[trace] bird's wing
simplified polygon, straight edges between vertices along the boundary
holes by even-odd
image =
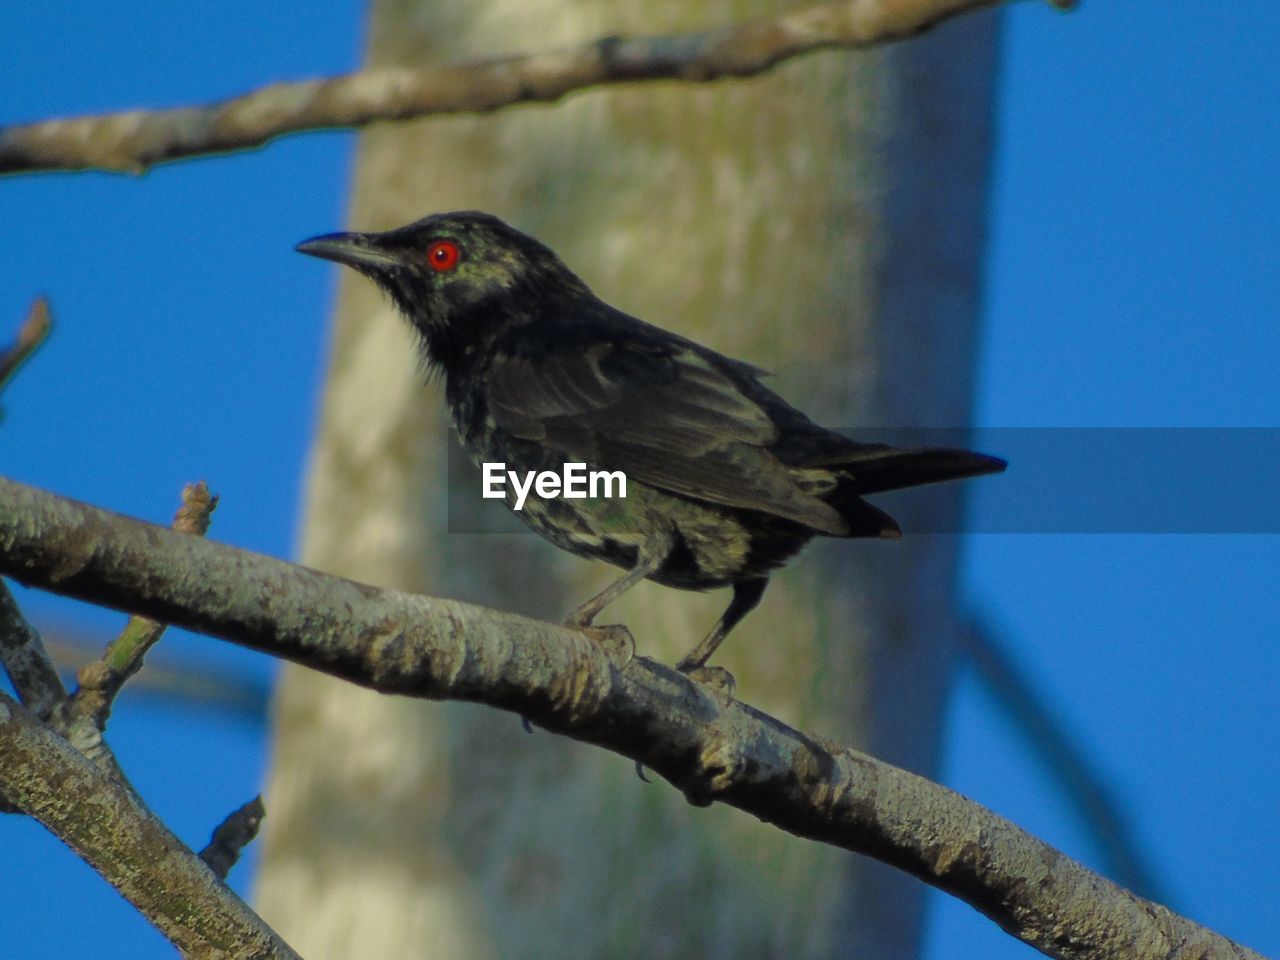
[[[767,447],[778,440],[778,428],[763,408],[744,394],[730,376],[689,346],[678,342],[640,345],[597,341],[577,350],[527,357],[499,351],[491,359],[486,386],[491,412],[497,424],[517,437],[538,441],[599,469],[620,470],[636,481],[673,493],[716,503],[774,514],[837,536],[846,533],[847,525],[836,509],[801,489]]]

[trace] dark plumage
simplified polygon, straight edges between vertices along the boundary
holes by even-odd
[[[505,462],[511,471],[560,471],[566,462],[585,462],[591,470],[623,471],[628,479],[626,500],[543,498],[531,491],[519,516],[551,542],[580,556],[601,558],[629,572],[569,616],[569,624],[585,628],[607,604],[644,577],[683,590],[733,586],[732,602],[706,638],[678,664],[683,671],[701,667],[734,625],[758,603],[769,576],[815,536],[896,538],[902,534],[893,519],[861,498],[866,494],[1003,470],[1002,460],[958,449],[902,449],[858,443],[822,428],[761,383],[763,371],[628,315],[599,300],[547,247],[488,214],[462,211],[432,216],[382,234],[339,233],[300,243],[299,251],[353,266],[390,293],[419,336],[426,362],[443,374],[446,397],[462,441],[477,462]]]

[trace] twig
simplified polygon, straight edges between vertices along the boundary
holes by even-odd
[[[213,832],[210,842],[198,855],[220,879],[225,879],[238,860],[243,850],[256,837],[265,814],[265,810],[259,795],[231,813]]]
[[[584,45],[522,56],[433,67],[368,70],[334,78],[275,84],[235,98],[197,106],[45,121],[0,129],[0,174],[55,170],[100,170],[141,173],[158,163],[261,146],[281,135],[329,128],[360,128],[377,121],[402,120],[438,114],[489,112],[514,104],[555,101],[573,92],[604,85],[665,80],[700,82],[759,74],[788,59],[826,48],[855,48],[907,38],[969,10],[998,5],[1002,0],[844,0],[701,32],[644,38],[606,37]],[[1071,6],[1069,0],[1056,0],[1055,6]]]
[[[23,704],[44,721],[67,699],[67,693],[37,631],[27,622],[6,584],[0,581],[0,659],[14,689]],[[12,345],[0,352],[0,392],[47,337],[52,325],[48,301],[41,297],[34,301]]]
[[[120,634],[107,646],[100,659],[87,664],[77,672],[79,687],[73,698],[73,708],[76,714],[90,718],[99,731],[105,729],[114,700],[127,681],[141,669],[145,655],[164,634],[167,625],[145,617],[133,615]],[[172,526],[175,531],[201,537],[207,532],[218,501],[203,480],[183,487],[182,504],[176,514]]]
[[[46,298],[40,297],[33,302],[13,344],[0,353],[0,390],[1,392],[23,364],[47,338],[52,328],[51,312]],[[0,139],[4,131],[0,130]]]
[[[0,796],[41,822],[112,884],[188,957],[250,957],[265,960],[298,960],[297,955],[132,794],[124,784],[105,774],[13,700],[0,692]]]
[[[183,657],[166,660],[153,656],[146,660],[146,670],[135,674],[129,683],[131,696],[145,696],[151,699],[207,709],[223,715],[235,715],[254,722],[264,722],[270,693],[268,682],[240,671],[212,668],[208,664],[189,662]],[[47,651],[61,677],[74,673],[77,666],[101,655],[101,644],[82,636],[46,627],[43,636]]]
[[[21,702],[42,720],[47,721],[67,702],[67,692],[38,632],[24,617],[7,585],[0,580],[0,662]],[[12,345],[0,352],[0,392],[48,336],[51,328],[51,318],[48,303],[44,298],[37,298],[33,303]],[[14,809],[5,802],[0,802],[0,812],[11,813]]]
[[[727,803],[800,836],[874,856],[964,900],[1021,940],[1054,957],[1088,960],[1259,958],[1258,954],[1117,886],[1002,818],[945,788],[853,750],[798,731],[740,702],[726,702],[669,668],[603,645],[576,631],[462,603],[378,589],[133,520],[0,479],[0,572],[65,595],[134,611],[304,664],[384,693],[485,703],[523,715],[549,730],[614,750],[663,776],[696,804]]]
[[[66,701],[67,693],[37,631],[26,620],[6,584],[0,580],[0,659],[15,691],[23,704],[42,720],[48,720],[58,706]]]

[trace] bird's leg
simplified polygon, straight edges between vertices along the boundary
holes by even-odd
[[[667,558],[672,540],[670,533],[644,541],[638,551],[636,563],[629,572],[580,606],[566,617],[565,626],[581,629],[592,625],[594,618],[607,606],[632,587],[658,569]]]
[[[734,582],[731,602],[707,636],[677,664],[676,669],[687,674],[704,667],[706,662],[733,628],[759,603],[768,582],[768,577]]]
[[[658,564],[647,566],[638,562],[627,574],[617,580],[569,614],[564,621],[566,626],[580,629],[591,625],[595,617],[608,605],[656,569]]]

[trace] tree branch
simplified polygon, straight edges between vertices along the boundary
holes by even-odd
[[[245,847],[255,839],[265,815],[265,810],[260,795],[233,811],[214,831],[209,843],[198,855],[220,879],[225,879],[240,857]]]
[[[39,297],[33,303],[12,345],[0,352],[0,391],[4,388],[24,363],[47,338],[52,328],[51,312],[46,298]],[[0,127],[0,139],[4,138],[4,130]]]
[[[42,720],[48,720],[67,700],[67,693],[39,634],[26,620],[6,584],[0,581],[0,661],[19,699]],[[4,389],[19,369],[48,336],[52,326],[51,313],[47,300],[41,297],[34,301],[12,345],[0,351],[0,392]]]
[[[100,730],[104,730],[114,701],[128,681],[142,668],[145,656],[164,634],[168,625],[134,614],[119,635],[109,643],[99,659],[90,662],[78,671],[79,688],[72,698],[72,709],[76,715],[87,718]],[[205,536],[219,499],[211,494],[203,480],[185,486],[182,492],[182,502],[173,521],[173,529],[193,536]]]
[[[640,762],[678,786],[694,804],[726,803],[799,835],[876,857],[961,898],[1027,943],[1054,957],[1100,960],[1150,958],[1258,958],[1257,954],[1120,888],[1000,817],[945,788],[847,748],[798,731],[740,702],[725,702],[666,666],[607,647],[576,631],[463,603],[378,589],[129,519],[0,478],[0,572],[59,593],[136,612],[301,663],[373,689],[417,697],[481,702],[526,716],[548,729],[602,746]]]
[[[67,693],[39,634],[25,618],[5,583],[0,580],[0,660],[16,693],[24,705],[40,718],[46,721],[67,699]]]
[[[18,809],[36,818],[110,882],[189,958],[240,957],[262,960],[299,960],[296,954],[194,854],[135,798],[124,783],[105,773],[13,700],[0,692],[0,794]]]
[[[189,662],[186,657],[179,655],[166,660],[153,657],[147,660],[146,670],[138,673],[129,682],[130,696],[169,702],[187,707],[196,706],[226,715],[235,715],[257,722],[265,722],[270,690],[266,680],[244,675],[238,670],[214,668],[203,662]],[[101,654],[101,644],[80,633],[64,629],[48,630],[42,635],[49,656],[60,673],[73,673],[76,667]]]
[[[62,119],[0,128],[0,174],[55,170],[100,170],[141,173],[158,163],[261,146],[280,135],[328,128],[359,128],[380,120],[402,120],[438,114],[486,112],[519,103],[551,102],[575,91],[611,84],[661,80],[697,82],[759,74],[784,61],[819,49],[861,47],[907,38],[966,11],[999,4],[1002,0],[844,0],[702,32],[643,38],[606,37],[587,44],[548,52],[434,67],[367,70],[335,78],[275,84],[235,98],[199,106]],[[1068,7],[1074,0],[1050,0],[1055,6]]]

